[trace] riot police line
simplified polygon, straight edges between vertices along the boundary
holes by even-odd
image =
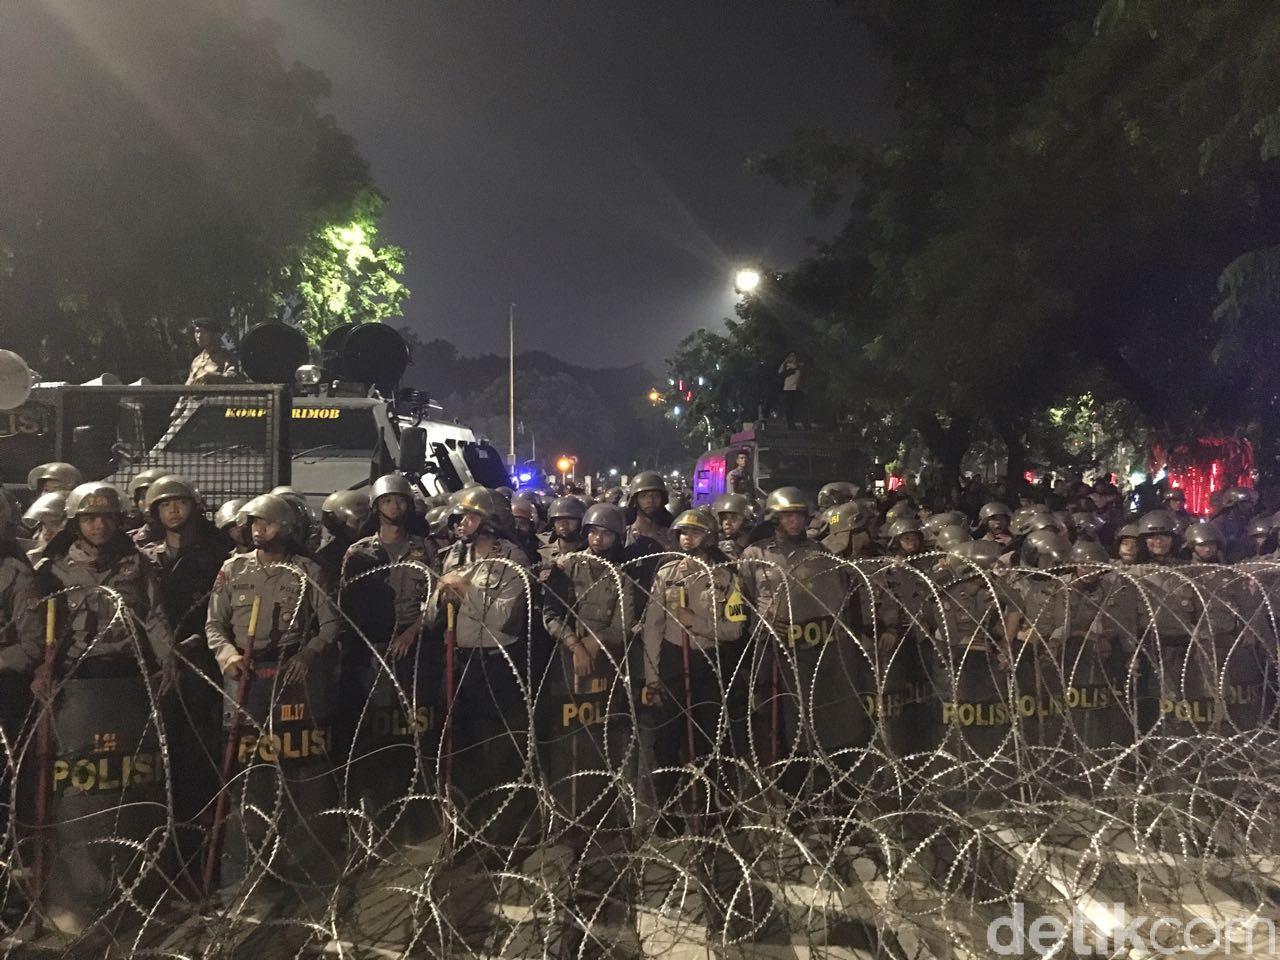
[[[1212,545],[1215,536],[1158,511],[1114,532],[1146,552],[1128,563],[1048,511],[984,506],[976,532],[964,514],[915,515],[824,487],[816,511],[801,490],[774,490],[755,523],[752,503],[737,494],[673,517],[662,477],[638,475],[623,505],[468,488],[437,504],[421,503],[406,478],[388,474],[364,493],[335,492],[316,525],[299,496],[284,488],[204,517],[198,491],[179,477],[140,476],[128,492],[147,520],[128,536],[121,494],[51,465],[29,558],[9,537],[0,571],[4,608],[6,925],[57,931],[72,944],[106,930],[148,928],[157,938],[182,929],[184,908],[231,918],[270,901],[341,927],[348,915],[335,904],[395,862],[418,869],[409,941],[442,956],[502,940],[500,915],[478,909],[466,885],[519,877],[544,928],[542,952],[573,957],[640,942],[639,912],[657,882],[721,944],[767,937],[792,923],[773,862],[782,848],[803,848],[808,869],[847,885],[854,852],[894,869],[907,859],[945,869],[967,845],[955,836],[997,820],[1006,806],[1114,819],[1159,847],[1226,859],[1265,854],[1276,727],[1275,608],[1280,567],[1263,558],[1226,566],[1205,550],[1183,563],[1176,547]],[[526,865],[553,847],[562,865],[550,879]],[[990,871],[983,897],[1014,882]],[[41,519],[60,494],[63,526]],[[427,861],[404,853],[435,841]]]

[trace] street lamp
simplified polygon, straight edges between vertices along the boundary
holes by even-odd
[[[750,268],[742,268],[735,273],[734,285],[737,292],[744,295],[754,292],[758,287],[761,281],[761,276],[758,270]]]

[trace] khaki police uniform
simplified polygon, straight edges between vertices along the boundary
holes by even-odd
[[[633,886],[630,852],[635,845],[627,812],[629,792],[619,786],[634,783],[638,755],[631,688],[636,604],[636,586],[613,561],[624,555],[620,545],[607,556],[597,556],[586,549],[560,556],[551,567],[543,588],[542,621],[554,646],[546,682],[538,693],[539,735],[543,772],[559,812],[565,817],[562,841],[574,852],[572,874],[576,877],[569,904],[579,916],[599,916],[601,924],[625,922]],[[576,677],[570,643],[589,638],[600,645],[589,675]]]
[[[500,538],[488,557],[477,559],[469,542],[453,543],[442,559],[442,575],[458,573],[470,581],[455,616],[455,688],[451,713],[441,717],[449,726],[452,745],[452,786],[459,795],[463,819],[477,829],[486,824],[485,837],[496,844],[509,846],[517,841],[526,825],[526,803],[513,801],[500,787],[519,784],[524,776],[529,734],[529,711],[525,697],[530,674],[526,633],[534,580],[528,570],[529,559],[517,545]],[[425,622],[437,632],[446,627],[445,608],[437,586],[423,605]]]
[[[231,731],[238,713],[236,757],[248,770],[237,780],[223,850],[222,883],[236,882],[257,861],[270,863],[273,871],[287,878],[322,878],[331,870],[329,849],[337,844],[337,819],[319,814],[339,804],[338,782],[333,775],[333,725],[336,697],[338,615],[323,586],[322,573],[315,561],[295,554],[271,563],[258,551],[233,556],[222,565],[210,596],[205,637],[222,671],[246,656],[252,640],[252,671],[244,704],[238,702],[240,683],[224,677],[224,725]],[[304,681],[285,684],[282,679],[289,660],[304,648],[316,652]],[[259,609],[254,637],[248,635],[255,598]],[[266,812],[241,819],[242,812],[255,806]],[[281,778],[287,799],[280,803]]]

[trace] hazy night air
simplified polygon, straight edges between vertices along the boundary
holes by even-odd
[[[871,139],[887,126],[885,79],[850,11],[831,4],[691,4],[666,1],[633,5],[560,2],[478,8],[459,3],[341,5],[278,0],[257,0],[251,9],[281,23],[283,54],[323,71],[333,81],[332,110],[370,161],[379,186],[391,198],[384,220],[387,237],[407,250],[406,282],[413,293],[405,318],[426,340],[441,335],[470,355],[498,349],[504,337],[507,303],[517,301],[521,342],[594,367],[639,359],[657,370],[683,335],[733,313],[733,270],[743,260],[789,265],[809,249],[805,240],[838,230],[843,217],[814,218],[804,191],[783,188],[747,169],[747,158],[785,146],[795,127],[852,129]]]

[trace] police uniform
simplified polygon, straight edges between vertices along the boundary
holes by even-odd
[[[927,572],[928,562],[920,558],[895,556],[864,564],[871,590],[861,592],[864,599],[862,615],[868,637],[878,640],[873,649],[874,688],[863,694],[864,708],[873,720],[880,747],[899,762],[919,763],[918,752],[927,745],[920,734],[926,725],[921,722],[921,714],[936,702],[926,666],[925,651],[927,636],[925,613],[931,604],[931,580]],[[885,783],[885,791],[892,793],[897,787],[891,783]]]
[[[259,600],[259,617],[253,645],[254,663],[277,662],[303,646],[322,654],[331,652],[336,644],[338,620],[322,588],[323,575],[318,565],[311,559],[298,555],[288,556],[283,562],[262,564],[258,551],[231,557],[223,563],[210,595],[206,628],[207,642],[223,672],[248,650],[248,630],[253,602]]]
[[[413,790],[419,739],[433,731],[434,709],[425,686],[418,683],[424,666],[419,643],[408,657],[388,661],[388,647],[392,640],[421,621],[421,608],[430,584],[430,549],[421,537],[409,535],[392,544],[375,534],[356,541],[346,550],[340,581],[339,604],[351,626],[343,632],[339,701],[339,753],[351,758],[346,787],[352,795],[350,806],[363,802],[372,814],[391,812],[389,804]]]
[[[532,581],[527,572],[529,560],[522,550],[508,540],[496,539],[488,557],[477,559],[469,542],[453,543],[442,559],[442,574],[458,573],[470,581],[455,614],[455,686],[451,713],[443,716],[452,744],[452,756],[445,759],[452,772],[452,784],[466,804],[462,817],[474,826],[488,825],[487,839],[509,847],[528,825],[521,805],[503,792],[502,785],[518,786],[524,775],[529,723],[525,692],[529,671],[526,631]],[[425,622],[440,631],[446,627],[445,606],[437,586],[424,605]]]
[[[10,771],[14,769],[18,757],[13,754],[30,706],[30,677],[42,658],[41,612],[36,605],[38,594],[32,569],[13,544],[1,544],[0,549],[0,686],[0,729],[5,737],[0,749],[0,828],[6,837],[12,836]]]
[[[333,868],[328,848],[336,843],[337,823],[319,814],[338,805],[338,788],[333,773],[332,749],[338,617],[323,587],[321,569],[312,559],[292,554],[277,562],[263,562],[260,550],[226,559],[217,577],[209,601],[205,638],[224,676],[224,726],[236,732],[235,756],[247,771],[236,780],[237,795],[230,804],[234,822],[228,825],[222,863],[223,885],[237,881],[252,862],[266,862],[281,877],[315,880]],[[282,678],[288,660],[304,648],[316,653],[304,681],[286,684]],[[253,661],[244,704],[238,702],[240,683],[224,674],[230,666],[250,653]],[[255,600],[259,609],[251,648],[249,630]],[[280,806],[281,779],[288,799]]]
[[[1080,576],[1074,574],[1029,576],[1022,595],[1023,629],[1018,633],[1023,657],[1034,670],[1034,691],[1036,700],[1034,716],[1024,716],[1027,737],[1045,770],[1068,791],[1088,795],[1099,788],[1120,756],[1119,749],[1133,741],[1132,702],[1126,679],[1125,645],[1116,643],[1105,608],[1111,595],[1101,570]]]
[[[861,602],[857,599],[849,567],[817,543],[807,538],[794,543],[776,537],[747,547],[739,564],[745,599],[756,620],[750,653],[753,673],[759,680],[756,701],[762,711],[758,717],[766,740],[759,755],[771,758],[784,790],[794,795],[821,789],[828,777],[844,777],[865,758],[860,751],[869,744],[874,730],[861,696],[874,684],[865,650],[855,632],[861,630]],[[826,754],[821,762],[814,760],[817,753]]]
[[[203,350],[194,357],[191,363],[186,384],[199,384],[210,382],[210,378],[239,379],[239,372],[235,362],[229,353],[218,347]]]
[[[170,660],[174,640],[161,599],[157,570],[120,535],[96,551],[77,539],[62,553],[56,540],[38,568],[40,586],[47,594],[57,593],[54,672],[59,684],[53,719],[56,753],[51,776],[53,795],[50,833],[56,854],[46,888],[47,906],[63,930],[81,927],[118,902],[123,888],[145,903],[162,892],[164,862],[120,856],[118,843],[144,843],[155,849],[168,821],[165,759],[160,748],[161,705],[145,677]],[[102,837],[112,837],[114,844],[102,845]]]
[[[635,611],[637,607],[636,586],[615,564],[624,553],[617,544],[608,556],[598,556],[585,549],[564,555],[555,562],[544,585],[542,620],[554,647],[547,682],[537,696],[543,773],[564,821],[552,829],[573,852],[571,908],[578,916],[597,917],[596,923],[620,923],[628,918],[633,885],[630,852],[633,846],[627,792],[620,785],[634,783],[637,760],[634,714],[630,685]],[[600,645],[589,675],[576,676],[569,639],[591,639]],[[571,930],[568,917],[561,921]]]
[[[662,716],[654,742],[656,767],[668,769],[656,775],[656,793],[661,808],[667,808],[676,792],[678,774],[672,769],[715,754],[731,759],[749,756],[748,731],[749,687],[743,663],[746,610],[738,569],[728,564],[713,565],[719,557],[704,561],[691,556],[669,560],[656,573],[643,624],[645,685],[661,689]],[[715,816],[717,803],[736,793],[727,768],[711,772],[716,796],[708,797],[707,783],[700,784],[694,817]],[[688,628],[675,615],[682,606],[693,616]],[[687,726],[693,730],[693,756],[688,756]]]
[[[185,668],[179,675],[171,747],[175,820],[183,827],[178,838],[180,857],[198,875],[206,822],[190,827],[195,820],[207,821],[218,786],[217,760],[221,736],[221,675],[204,638],[209,592],[231,548],[230,540],[201,515],[195,513],[189,522],[188,543],[178,550],[162,538],[142,550],[160,572],[161,596],[165,612],[179,641],[194,636],[201,641],[194,649],[184,643],[179,660]]]
[[[940,581],[937,597],[927,611],[929,636],[926,654],[930,679],[938,700],[933,714],[930,733],[940,748],[933,761],[945,768],[961,765],[950,773],[950,784],[957,790],[954,802],[990,803],[1005,795],[1019,777],[1013,738],[1024,736],[1022,718],[1034,716],[1036,704],[1028,660],[1009,647],[1003,635],[1003,617],[1016,593],[1007,578],[997,571],[984,576],[965,565],[956,577],[954,566],[935,573]],[[1013,686],[1018,696],[1010,698],[1008,670],[1017,671]]]

